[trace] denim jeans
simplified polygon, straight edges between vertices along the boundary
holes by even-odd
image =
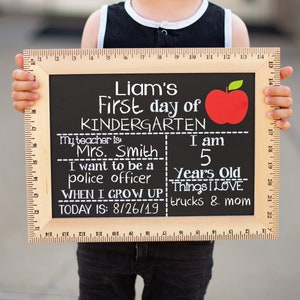
[[[209,282],[211,277],[213,261],[212,255],[214,242],[144,242],[142,243],[79,243],[77,253],[80,283],[80,300],[131,300],[135,299],[135,280],[137,275],[140,275],[144,281],[143,300],[177,300],[175,299],[194,300],[203,299]]]

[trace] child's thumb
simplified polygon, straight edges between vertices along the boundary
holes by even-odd
[[[15,61],[18,66],[22,69],[24,68],[24,58],[22,54],[17,54],[15,57]]]

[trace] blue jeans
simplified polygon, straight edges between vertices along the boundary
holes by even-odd
[[[140,275],[144,281],[143,300],[197,300],[203,299],[209,282],[211,278],[213,261],[212,256],[214,242],[150,242],[148,243],[79,243],[77,253],[80,282],[80,300],[133,300],[135,297],[135,280],[137,275]]]

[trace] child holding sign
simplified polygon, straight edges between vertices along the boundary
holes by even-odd
[[[212,264],[213,242],[155,242],[149,243],[79,243],[77,252],[80,281],[80,300],[111,299],[134,299],[134,285],[137,273],[143,277],[145,285],[142,299],[160,300],[191,299],[203,299],[211,276]],[[180,47],[249,47],[249,41],[247,29],[242,20],[228,10],[224,9],[205,0],[127,0],[126,2],[103,7],[91,15],[87,21],[82,38],[82,48],[103,48]],[[292,114],[291,106],[292,102],[290,89],[285,86],[271,86],[264,89],[266,105],[276,106],[280,108],[269,111],[269,117],[275,119],[278,127],[284,130],[289,129],[290,124],[287,120]],[[15,109],[21,111],[34,105],[39,96],[35,91],[39,88],[39,83],[35,80],[33,75],[18,69],[13,72],[14,81],[12,94]],[[293,71],[291,67],[286,67],[281,70],[281,79],[289,78]],[[23,55],[16,55],[16,63],[23,69]]]

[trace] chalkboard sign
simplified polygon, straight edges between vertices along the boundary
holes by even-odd
[[[28,110],[25,116],[26,130],[28,211],[29,240],[33,242],[80,241],[126,241],[191,240],[277,238],[278,226],[279,134],[273,123],[265,116],[268,109],[263,102],[263,87],[279,84],[279,48],[223,49],[186,49],[35,50],[24,50],[26,70],[33,72],[41,84],[41,98],[34,108]]]

